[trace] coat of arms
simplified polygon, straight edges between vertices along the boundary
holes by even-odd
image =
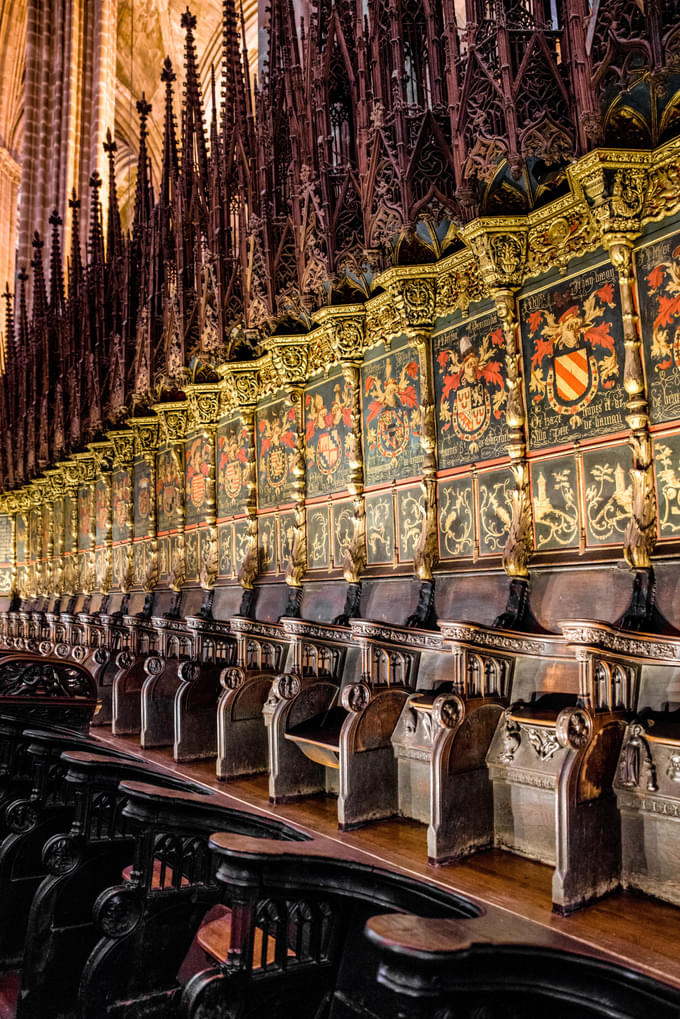
[[[529,315],[529,327],[534,346],[531,361],[531,374],[529,386],[535,404],[546,396],[553,410],[571,417],[575,424],[582,424],[582,411],[591,403],[601,384],[606,389],[614,386],[619,373],[619,367],[611,325],[604,317],[606,307],[614,307],[613,284],[608,283],[587,296],[581,304],[572,304],[557,318],[551,309],[542,307]]]
[[[385,364],[385,374],[384,381],[376,376],[369,376],[365,381],[365,395],[371,398],[368,409],[367,424],[376,423],[368,431],[370,449],[377,451],[382,458],[390,460],[396,459],[407,445],[412,433],[418,434],[418,416],[413,413],[418,407],[418,398],[413,380],[418,378],[418,365],[416,361],[410,361],[403,365],[398,378],[393,375],[392,358],[387,358]]]
[[[441,387],[439,406],[440,431],[443,437],[452,432],[467,446],[470,455],[474,456],[479,452],[480,442],[488,430],[492,419],[500,420],[506,400],[505,380],[502,373],[504,350],[504,340],[502,330],[497,328],[484,335],[479,343],[475,344],[471,336],[465,333],[456,345],[439,351],[437,355]]]
[[[307,393],[305,399],[305,416],[306,420],[305,435],[308,493],[316,495],[328,491],[341,490],[346,482],[346,470],[341,469],[347,466],[354,448],[351,408],[351,387],[338,381],[331,381]]]
[[[296,413],[294,408],[285,409],[281,407],[270,407],[266,415],[258,420],[259,444],[259,471],[258,482],[260,501],[271,505],[283,496],[294,465],[296,437],[295,424]]]
[[[220,515],[236,511],[240,508],[239,501],[244,484],[247,480],[249,438],[247,429],[238,422],[219,432],[217,443],[218,500]]]

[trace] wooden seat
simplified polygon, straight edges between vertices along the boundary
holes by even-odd
[[[173,869],[166,864],[164,869],[161,860],[155,859],[153,863],[153,870],[151,888],[155,890],[159,890],[173,886]],[[129,865],[122,871],[122,880],[125,882],[130,882],[133,869],[133,865]],[[185,887],[189,885],[189,881],[186,877],[182,877],[181,886]]]
[[[232,912],[226,907],[220,907],[222,911],[220,915],[203,924],[196,935],[196,942],[208,956],[223,965],[227,963],[231,940]],[[266,968],[274,963],[276,959],[276,939],[267,935],[265,949],[265,936],[262,928],[256,927],[253,933],[253,959],[251,969],[255,971]],[[289,958],[295,957],[295,952],[288,947],[287,954]]]
[[[302,752],[310,759],[315,762],[334,769],[339,769],[340,738],[342,727],[348,713],[344,708],[337,706],[325,712],[319,714],[293,727],[285,733],[285,738],[297,744]]]

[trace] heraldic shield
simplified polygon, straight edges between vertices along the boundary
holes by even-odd
[[[589,404],[598,390],[599,383],[598,366],[593,354],[587,344],[553,357],[547,380],[550,403],[558,410],[564,412],[575,411]]]
[[[491,401],[488,391],[480,381],[471,385],[463,386],[455,392],[455,400],[452,417],[452,425],[459,438],[469,441],[484,433],[488,426],[491,413]]]

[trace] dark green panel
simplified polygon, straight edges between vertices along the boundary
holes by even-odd
[[[365,476],[368,484],[377,484],[420,474],[423,457],[420,441],[420,385],[418,359],[413,349],[403,345],[386,353],[381,344],[362,365],[362,412]]]
[[[150,533],[150,514],[152,493],[151,488],[151,480],[149,464],[145,460],[141,459],[134,464],[134,532],[135,538],[144,537]]]
[[[112,479],[113,532],[113,542],[128,540],[131,535],[131,525],[129,508],[132,486],[130,474],[127,470],[114,472]]]
[[[276,520],[275,516],[270,516],[266,517],[260,517],[258,521],[258,541],[260,557],[260,569],[262,573],[275,573],[277,570],[277,535]]]
[[[250,439],[249,430],[243,426],[241,418],[237,416],[221,424],[217,431],[217,459],[216,463],[217,483],[217,518],[223,518],[245,512],[248,495],[248,464],[250,453]]]
[[[295,532],[295,514],[292,512],[280,513],[278,530],[279,534],[279,571],[285,570],[291,557]]]
[[[184,489],[184,467],[180,456],[171,449],[167,448],[158,452],[156,469],[157,473],[156,481],[157,501],[157,528],[159,533],[176,529],[181,521],[181,514]]]
[[[353,505],[351,500],[333,503],[333,548],[334,566],[342,567],[346,550],[351,541],[354,531],[354,520]]]
[[[330,544],[329,511],[327,506],[315,506],[307,510],[307,553],[309,569],[328,569],[330,565]]]
[[[158,539],[158,561],[159,579],[164,580],[168,578],[170,570],[169,557],[169,539],[165,537]]]
[[[412,561],[416,545],[420,537],[422,529],[422,494],[420,486],[398,490],[397,495],[397,505],[399,548],[399,558],[401,562]]]
[[[233,531],[233,524],[224,524],[219,526],[218,531],[218,570],[221,577],[230,577],[233,573],[234,554]]]
[[[296,452],[295,410],[283,399],[270,404],[258,407],[256,421],[258,502],[260,508],[271,507],[292,501]]]
[[[352,388],[344,379],[341,373],[334,373],[327,379],[307,387],[305,393],[305,437],[307,497],[311,498],[323,494],[332,494],[345,491],[351,476],[350,462],[354,452],[351,411],[352,403]]]
[[[608,434],[626,428],[624,419],[626,395],[622,385],[624,360],[623,330],[617,277],[612,266],[604,266],[553,285],[537,293],[520,298],[519,306],[524,356],[524,369],[531,449],[537,449],[564,444],[589,436]]]
[[[243,562],[248,546],[248,520],[241,520],[234,523],[234,553],[235,571],[237,574]]]
[[[504,335],[494,312],[468,321],[445,333],[433,337],[432,344],[438,430],[439,466],[445,468],[468,463],[500,458],[506,455],[508,438],[504,412],[506,403],[505,356]]]
[[[185,533],[185,567],[187,580],[198,580],[198,533],[196,529]]]
[[[657,437],[654,442],[654,451],[658,506],[659,533],[661,538],[670,538],[680,534],[680,435]]]
[[[95,520],[96,532],[96,544],[100,545],[104,543],[106,536],[109,506],[109,489],[108,484],[101,478],[97,480],[95,487],[95,494],[96,516]],[[44,549],[47,547],[43,540]]]
[[[617,445],[611,447],[585,452],[583,456],[584,473],[587,541],[589,545],[621,544],[631,513],[631,492],[630,470],[632,466],[632,455],[627,445]]]
[[[447,559],[473,554],[474,547],[475,526],[473,482],[471,478],[465,477],[440,482],[438,489],[440,556]]]
[[[680,418],[680,232],[640,249],[635,253],[641,320],[643,331],[650,415],[653,422],[658,423]]]
[[[578,476],[575,459],[567,456],[531,464],[532,495],[535,536],[535,547],[540,550],[564,548],[577,546],[579,542]]]
[[[512,517],[512,497],[514,482],[511,472],[507,468],[479,474],[478,479],[479,495],[480,539],[480,553],[500,555],[504,549]]]
[[[211,461],[213,452],[210,441],[202,434],[188,440],[185,445],[185,523],[190,524],[205,522],[208,517],[213,496],[211,478]]]
[[[383,493],[370,495],[366,497],[367,560],[369,565],[392,564],[394,560],[395,530],[392,495],[388,491]]]

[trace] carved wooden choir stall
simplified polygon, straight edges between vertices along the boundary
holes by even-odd
[[[185,46],[181,99],[169,58],[159,70],[165,106],[159,175],[146,98],[139,101],[138,165],[129,226],[117,199],[116,142],[109,134],[107,216],[96,171],[86,195],[70,195],[70,251],[63,257],[61,217],[51,217],[48,258],[40,234],[6,301],[0,422],[0,967],[15,980],[17,1016],[237,1016],[442,1019],[526,1015],[677,1016],[680,970],[656,930],[680,931],[680,587],[680,15],[674,2],[516,0],[313,2],[306,14],[280,0],[261,8],[257,78],[233,0],[223,0],[222,56],[206,117],[192,11],[180,17]],[[632,937],[636,909],[647,935]]]

